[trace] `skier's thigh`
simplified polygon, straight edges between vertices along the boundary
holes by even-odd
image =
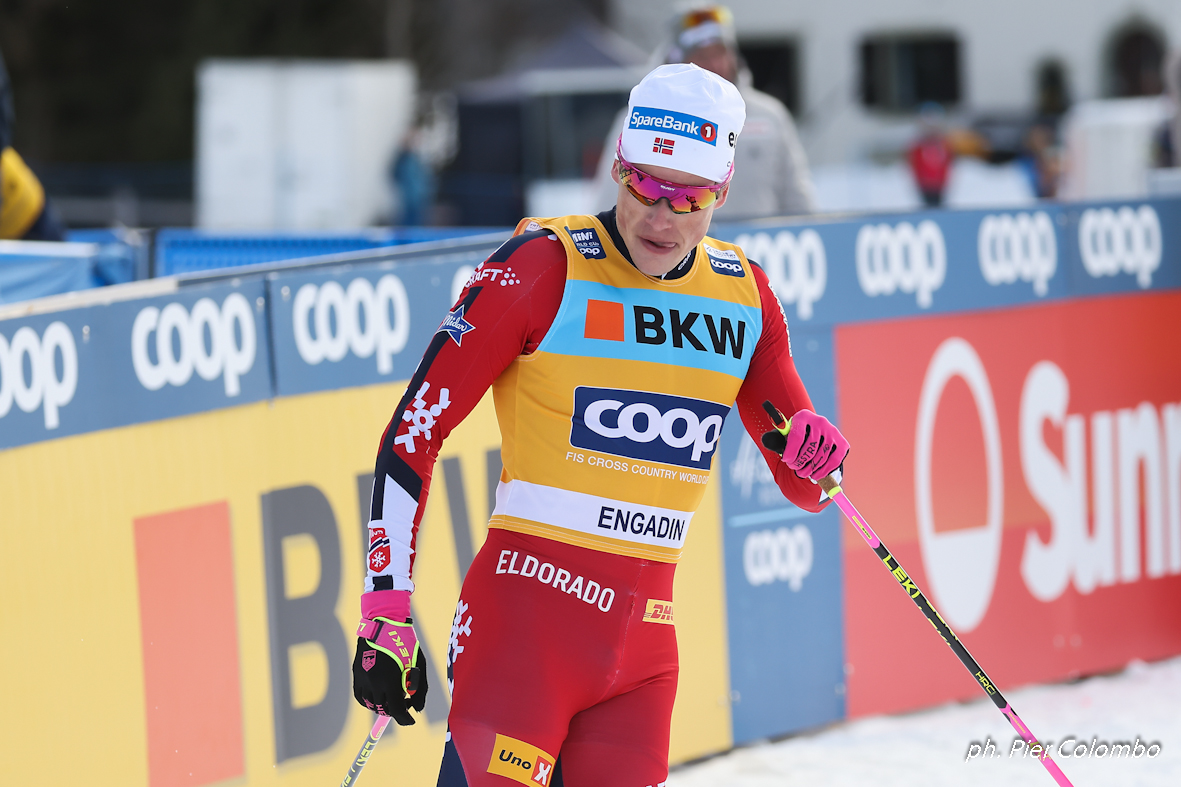
[[[676,692],[676,677],[675,673],[657,677],[637,688],[576,714],[571,720],[567,737],[561,749],[563,787],[656,787],[667,780],[670,720]]]
[[[453,718],[450,724],[451,739],[446,745],[438,787],[502,787],[515,783],[529,784],[535,787],[554,787],[556,752],[561,743],[552,732],[519,732],[507,724],[492,727],[477,723],[469,723]]]

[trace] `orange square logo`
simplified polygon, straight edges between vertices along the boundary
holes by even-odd
[[[618,341],[624,341],[624,312],[622,303],[616,302],[588,299],[584,334],[584,338]]]

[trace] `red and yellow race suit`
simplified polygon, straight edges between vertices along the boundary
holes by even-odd
[[[655,786],[667,777],[669,723],[676,690],[677,659],[672,592],[673,574],[717,452],[723,421],[733,402],[754,438],[769,427],[760,404],[768,398],[788,415],[812,406],[793,365],[786,320],[762,270],[749,262],[737,246],[705,238],[681,267],[683,275],[658,279],[641,274],[625,257],[610,214],[521,221],[516,235],[478,267],[430,344],[382,439],[376,467],[371,516],[371,554],[366,590],[411,589],[416,531],[425,505],[432,467],[443,440],[492,386],[502,437],[503,468],[487,540],[465,577],[447,661],[454,694],[440,785],[529,784]],[[810,512],[822,506],[817,486],[795,476],[773,453],[763,452],[785,496]]]

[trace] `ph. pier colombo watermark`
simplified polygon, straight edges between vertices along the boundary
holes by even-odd
[[[1108,741],[1093,735],[1090,740],[1069,736],[1056,743],[1050,740],[1028,743],[1015,735],[1008,747],[987,738],[983,741],[970,741],[966,752],[965,761],[1009,758],[1102,759],[1153,759],[1160,755],[1163,745],[1158,741],[1145,741],[1138,737],[1131,740]]]

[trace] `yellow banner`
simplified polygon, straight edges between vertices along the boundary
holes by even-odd
[[[0,769],[7,784],[36,782],[159,787],[176,784],[323,785],[340,783],[373,718],[352,700],[350,669],[364,566],[363,529],[376,444],[405,383],[312,394],[55,440],[0,452],[0,630],[5,638],[0,653]],[[450,437],[438,461],[417,546],[414,616],[433,665],[426,717],[410,729],[390,726],[366,767],[367,779],[433,785],[442,755],[447,707],[445,660],[462,571],[485,538],[491,491],[499,466],[499,434],[489,396]],[[682,654],[671,754],[674,763],[725,749],[731,745],[719,497],[711,483],[680,565],[675,589]]]

